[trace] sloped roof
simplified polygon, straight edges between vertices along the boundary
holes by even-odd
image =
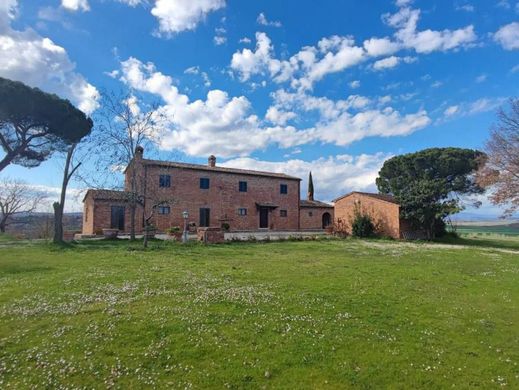
[[[99,189],[100,190],[89,189],[85,195],[83,202],[90,193],[93,199],[98,200],[128,200],[128,192],[115,190]]]
[[[334,206],[320,201],[312,200],[314,201],[308,200],[301,200],[300,203],[300,207],[309,208],[333,208]]]
[[[392,195],[376,193],[371,193],[354,191],[337,198],[332,202],[336,202],[339,200],[347,197],[354,194],[358,194],[360,195],[369,197],[388,202],[395,204],[400,204],[396,200]]]
[[[301,181],[301,179],[293,176],[291,176],[281,173],[268,172],[224,167],[219,166],[211,167],[206,165],[198,164],[185,163],[156,160],[143,159],[142,163],[146,165],[170,167],[186,169],[198,170],[215,172],[230,173],[246,175],[280,178],[290,180],[297,180]]]

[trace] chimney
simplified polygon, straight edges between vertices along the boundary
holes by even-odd
[[[143,158],[144,148],[140,145],[135,148],[135,159],[140,160],[144,159]]]
[[[211,167],[215,167],[216,163],[216,157],[214,155],[210,155],[212,156],[209,156],[208,161],[208,166]]]

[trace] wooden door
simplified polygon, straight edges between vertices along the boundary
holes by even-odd
[[[125,207],[123,206],[111,206],[111,228],[113,229],[117,229],[121,231],[124,231],[125,227]]]
[[[264,207],[263,207],[259,209],[260,220],[259,227],[262,228],[268,228],[269,226],[268,217],[269,209]]]

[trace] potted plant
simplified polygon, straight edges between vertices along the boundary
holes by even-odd
[[[102,233],[105,239],[116,239],[119,231],[118,229],[107,228],[103,228],[102,231]]]
[[[223,231],[228,232],[230,229],[230,224],[225,222],[221,224],[221,227]]]
[[[182,232],[179,226],[173,226],[168,229],[167,232],[168,235],[175,238],[176,240],[180,240],[182,237]]]

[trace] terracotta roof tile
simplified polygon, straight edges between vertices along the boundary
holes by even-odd
[[[334,206],[327,203],[321,202],[322,201],[301,200],[300,203],[300,207],[311,208],[311,207],[316,208],[333,208]]]
[[[397,200],[391,195],[378,193],[370,193],[364,192],[354,191],[337,198],[333,201],[335,202],[349,196],[353,194],[357,194],[373,198],[396,204],[399,204]]]
[[[154,160],[142,159],[143,164],[148,165],[171,167],[187,169],[208,171],[239,174],[247,175],[260,176],[281,178],[289,180],[300,180],[302,179],[292,176],[281,173],[268,172],[251,170],[223,167],[219,166],[211,167],[206,165],[186,163],[174,162],[163,161],[159,160]]]

